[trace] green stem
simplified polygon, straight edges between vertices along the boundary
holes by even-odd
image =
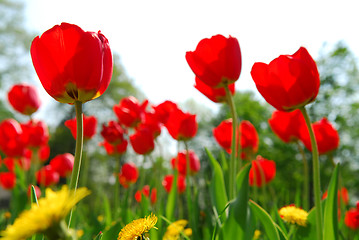
[[[114,198],[114,218],[117,222],[119,210],[118,206],[119,202],[119,188],[120,188],[119,184],[119,180],[118,175],[120,171],[121,159],[121,155],[119,159],[116,159],[115,173],[115,177],[116,181],[115,181]]]
[[[77,188],[80,171],[83,145],[83,117],[82,106],[82,102],[76,101],[75,102],[76,117],[77,125],[77,131],[76,144],[74,160],[74,164],[73,168],[70,182],[69,189],[72,190],[76,191]],[[68,227],[71,223],[72,209],[69,216]]]
[[[231,113],[232,117],[232,136],[231,153],[229,167],[229,200],[232,200],[236,195],[236,190],[235,181],[237,171],[236,162],[236,155],[238,154],[240,160],[239,161],[239,168],[241,168],[241,162],[240,153],[238,149],[240,149],[236,143],[237,137],[236,139],[237,127],[238,129],[237,116],[236,109],[234,105],[234,101],[231,93],[227,84],[224,87],[226,94],[227,102],[230,108]]]
[[[313,172],[314,193],[316,213],[316,224],[317,236],[317,240],[322,240],[323,238],[322,217],[321,196],[320,181],[320,173],[319,156],[317,144],[312,126],[309,116],[305,108],[305,107],[300,108],[300,109],[304,117],[309,133],[311,141],[312,150]]]
[[[307,211],[309,210],[309,170],[308,161],[305,155],[305,153],[302,147],[298,141],[296,141],[296,142],[298,149],[302,156],[303,164],[304,183],[303,190],[303,209]]]

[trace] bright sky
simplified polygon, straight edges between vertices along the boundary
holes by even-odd
[[[354,0],[350,1],[308,0],[297,1],[287,0],[253,0],[241,1],[183,0],[179,1],[165,0],[65,0],[58,1],[50,0],[28,0],[26,4],[27,14],[27,26],[40,34],[53,26],[62,22],[67,22],[75,24],[87,31],[101,31],[109,40],[112,50],[121,56],[121,61],[128,74],[143,91],[151,102],[156,104],[168,99],[177,102],[182,102],[188,98],[192,98],[209,107],[213,108],[217,106],[205,97],[194,88],[194,76],[185,59],[185,52],[194,50],[201,39],[210,37],[217,34],[230,35],[238,39],[242,53],[242,74],[236,85],[236,89],[256,89],[249,73],[254,62],[268,62],[282,54],[292,54],[301,46],[305,46],[315,59],[323,43],[333,44],[340,40],[344,40],[357,57],[359,54],[359,36],[358,32],[359,20],[359,1]]]

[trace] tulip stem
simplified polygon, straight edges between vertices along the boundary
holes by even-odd
[[[298,141],[296,141],[296,142],[298,149],[302,156],[303,164],[304,183],[303,190],[303,203],[302,205],[304,210],[308,211],[310,208],[309,187],[309,170],[308,161],[305,155],[305,153],[302,147]]]
[[[312,152],[313,170],[314,195],[315,200],[316,216],[316,224],[317,236],[317,240],[322,240],[323,238],[322,217],[321,196],[320,181],[320,173],[319,156],[317,144],[316,140],[310,119],[305,107],[301,107],[300,109],[304,117],[309,133],[311,141]]]
[[[76,146],[75,149],[74,164],[73,168],[70,182],[69,189],[72,190],[76,191],[77,188],[80,171],[81,162],[83,146],[83,117],[82,106],[82,102],[78,101],[75,101],[76,118],[77,124]],[[69,217],[68,226],[70,227],[71,222],[72,210],[71,211]]]
[[[227,84],[224,87],[226,94],[227,102],[230,108],[231,113],[232,117],[232,136],[231,151],[229,167],[229,199],[231,200],[235,197],[236,193],[236,185],[235,185],[237,169],[236,159],[236,155],[240,156],[239,148],[238,150],[237,148],[238,144],[236,144],[236,134],[238,126],[236,109],[234,104],[234,100]],[[241,167],[241,158],[239,161],[239,170]]]

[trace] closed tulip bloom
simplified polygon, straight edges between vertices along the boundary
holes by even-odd
[[[26,144],[23,138],[23,131],[20,124],[14,119],[4,119],[0,124],[0,150],[2,150],[4,154],[8,156],[9,157],[19,157],[24,156],[24,155],[26,151]]]
[[[53,169],[51,165],[45,165],[47,166],[43,166],[40,170],[36,172],[36,177],[37,183],[46,187],[53,185],[58,183],[60,179],[59,173]]]
[[[16,177],[15,173],[11,172],[1,172],[0,175],[0,186],[4,188],[5,189],[10,190],[14,188],[16,183]]]
[[[156,188],[154,188],[151,190],[149,185],[145,185],[141,190],[136,191],[135,195],[135,199],[137,202],[141,202],[142,198],[142,194],[143,195],[147,198],[150,198],[151,204],[155,204],[157,200],[157,192]]]
[[[104,35],[99,31],[98,33],[84,31],[76,25],[65,23],[61,23],[61,25],[56,25],[33,40],[30,51],[34,67],[43,86],[49,95],[59,102],[73,104],[76,100],[83,103],[98,97],[104,93],[108,86],[112,76],[113,64],[112,55],[108,41]]]
[[[325,118],[324,118],[319,121],[312,124],[313,129],[316,140],[317,141],[318,149],[319,154],[322,155],[330,152],[333,151],[338,148],[339,144],[339,135],[337,131],[331,123]],[[305,125],[300,130],[300,139],[303,143],[307,149],[311,151],[312,149],[309,133]]]
[[[216,103],[225,102],[227,101],[225,89],[223,87],[221,88],[213,88],[209,86],[204,83],[198,78],[196,76],[194,88],[195,87],[198,90],[209,99],[214,102]],[[230,91],[233,96],[235,92],[235,84],[233,83],[228,86]]]
[[[146,107],[147,107],[148,101],[144,101],[141,105],[140,103],[135,97],[131,96],[126,98],[121,99],[118,105],[113,105],[113,110],[117,117],[119,121],[119,123],[124,125],[127,127],[135,127],[143,121]]]
[[[195,115],[188,113],[184,113],[182,110],[178,109],[171,113],[165,126],[166,126],[167,129],[170,135],[176,140],[182,140],[184,141],[192,139],[196,134],[197,133],[198,125],[196,119],[196,115]]]
[[[249,154],[253,154],[257,152],[258,148],[259,141],[258,134],[255,128],[249,121],[245,120],[240,122],[240,136],[241,134],[240,142],[243,153]]]
[[[151,107],[155,110],[155,114],[158,120],[159,121],[164,124],[166,124],[169,117],[170,113],[178,109],[178,108],[177,104],[171,101],[167,100],[155,106],[153,106]]]
[[[249,173],[249,182],[250,186],[254,186],[260,187],[268,183],[273,180],[276,174],[276,166],[274,161],[265,159],[261,156],[257,156],[256,160],[252,160],[252,166]]]
[[[83,114],[83,134],[84,140],[88,140],[90,139],[96,134],[97,120],[95,116],[87,116]],[[76,140],[77,132],[77,122],[76,118],[71,119],[67,120],[66,120],[64,124],[66,127],[70,129],[72,135]]]
[[[315,62],[304,47],[301,47],[297,52],[292,55],[282,55],[272,61],[268,64],[258,62],[253,65],[251,72],[252,77],[258,90],[267,102],[280,111],[291,111],[302,107],[314,101],[319,91],[320,81],[318,70]]]
[[[185,175],[186,175],[187,171],[187,151],[186,150],[179,152],[177,155],[177,157],[172,158],[171,161],[172,168],[176,168],[180,174]],[[194,174],[198,172],[200,169],[200,161],[198,157],[193,150],[189,150],[188,152],[189,164],[190,174]]]
[[[43,162],[47,161],[50,155],[50,149],[49,145],[45,144],[45,145],[40,146],[38,153],[39,160],[42,162]]]
[[[170,192],[172,188],[174,176],[172,175],[166,175],[163,180],[162,183],[162,184],[164,188],[167,193],[171,193]],[[181,175],[178,175],[177,180],[177,192],[181,194],[182,193],[184,192],[186,188],[186,184],[185,177]]]
[[[277,110],[272,113],[272,117],[268,120],[268,122],[272,130],[283,142],[288,143],[293,141],[297,141],[300,137],[300,130],[303,125],[305,125],[305,121],[303,116],[300,110],[299,111],[298,109],[291,112],[287,112],[279,111]]]
[[[352,208],[347,211],[345,215],[344,221],[346,226],[351,229],[354,230],[355,230],[359,229],[359,201],[357,201],[356,206],[356,208]]]
[[[138,127],[138,129],[142,128],[146,128],[150,129],[152,133],[154,138],[157,138],[161,133],[161,127],[163,126],[161,122],[158,119],[156,113],[152,110],[153,111],[149,111],[145,112],[143,121]]]
[[[30,115],[37,111],[41,105],[41,101],[37,91],[35,87],[31,85],[24,83],[20,84],[17,84],[13,86],[12,87],[8,93],[8,99],[12,107],[17,111],[25,115]]]
[[[51,165],[53,170],[57,172],[60,176],[61,177],[65,177],[69,176],[72,172],[74,163],[74,157],[72,154],[68,153],[63,153],[65,154],[60,154],[56,156],[50,161],[50,165]]]
[[[187,62],[194,73],[203,83],[213,88],[223,87],[224,85],[228,85],[235,82],[239,78],[241,70],[241,53],[239,44],[237,39],[230,36],[227,38],[221,35],[216,35],[209,38],[202,39],[198,44],[195,51],[190,51],[186,53],[186,58]]]
[[[213,135],[216,141],[223,149],[229,153],[231,152],[232,134],[232,128],[233,130],[232,123],[232,119],[225,119],[227,120],[223,120],[218,126],[213,129]]]
[[[101,133],[102,137],[106,140],[106,142],[116,145],[124,141],[124,134],[128,132],[123,128],[122,128],[120,124],[115,121],[110,121],[109,120],[108,125],[103,124]]]
[[[45,122],[44,122],[40,120],[30,120],[30,121],[26,123],[22,123],[21,125],[23,132],[22,136],[23,140],[28,147],[35,148],[39,148],[43,145],[47,144],[49,139],[49,134],[48,127]]]
[[[124,188],[128,188],[130,184],[135,184],[139,176],[139,172],[136,165],[134,163],[130,162],[128,163],[124,163],[119,174],[119,181]]]
[[[112,144],[108,142],[105,140],[104,142],[100,143],[100,146],[103,146],[105,149],[108,155],[121,155],[125,153],[127,149],[128,141],[126,140],[124,140],[120,143],[116,144]]]
[[[134,151],[138,154],[145,155],[151,153],[154,149],[155,146],[153,133],[150,129],[145,127],[145,128],[138,129],[134,134],[130,136],[130,142]]]

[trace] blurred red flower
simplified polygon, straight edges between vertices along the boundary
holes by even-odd
[[[144,127],[144,128],[137,129],[134,134],[130,136],[130,142],[134,151],[138,154],[145,155],[151,153],[154,149],[155,146],[154,139],[152,131],[148,128]]]
[[[359,229],[359,201],[357,201],[356,206],[356,208],[352,208],[347,211],[345,215],[344,221],[347,227],[353,230],[355,230]]]
[[[197,133],[198,125],[196,121],[196,115],[193,115],[189,113],[184,113],[182,110],[178,109],[173,111],[172,111],[169,116],[167,123],[165,125],[170,135],[176,140],[182,140],[184,141],[192,139],[196,134]]]
[[[241,70],[241,53],[239,44],[237,39],[230,36],[227,38],[221,35],[216,35],[209,38],[202,39],[198,44],[195,51],[190,51],[186,53],[186,58],[187,62],[194,73],[202,82],[212,88],[216,88],[233,83],[238,80]]]
[[[42,34],[34,39],[31,45],[31,55],[34,67],[43,86],[49,95],[59,102],[73,104],[75,101],[86,102],[98,97],[104,93],[108,86],[112,77],[113,65],[112,55],[108,41],[104,35],[99,31],[98,33],[92,32],[86,32],[76,25],[65,23],[61,23],[61,25],[56,25]]]
[[[26,123],[22,123],[21,125],[23,132],[22,136],[23,140],[27,146],[27,147],[34,148],[39,148],[43,145],[47,144],[49,139],[49,134],[48,127],[44,121],[38,120],[31,120]]]
[[[348,190],[344,187],[340,188],[342,189],[338,189],[338,205],[340,205],[341,201],[342,198],[344,204],[347,205],[349,204],[349,197]],[[325,191],[322,197],[322,200],[327,198],[327,193],[328,195],[327,191]]]
[[[17,84],[12,86],[8,93],[8,98],[9,102],[14,109],[19,112],[25,115],[30,115],[37,111],[41,105],[41,101],[37,91],[35,87],[31,85],[24,83],[20,83],[22,84]]]
[[[122,128],[120,124],[115,121],[109,121],[107,127],[104,123],[102,126],[101,136],[105,139],[105,141],[114,145],[120,144],[120,143],[124,141],[124,134],[128,133],[127,132],[124,128]]]
[[[127,149],[128,142],[127,140],[123,140],[121,143],[117,144],[112,144],[106,141],[105,141],[101,143],[100,144],[101,147],[102,145],[105,149],[108,155],[121,155],[125,153]]]
[[[279,111],[277,110],[272,113],[272,117],[268,120],[268,122],[272,130],[283,142],[288,143],[293,141],[297,141],[300,137],[300,132],[301,126],[305,125],[305,121],[303,116],[300,110],[298,109],[295,110],[291,112],[287,112]]]
[[[256,160],[252,160],[252,166],[249,173],[249,182],[250,186],[254,186],[260,187],[268,183],[273,180],[276,174],[276,166],[274,161],[272,160],[268,160],[260,156],[257,156]]]
[[[157,117],[157,116],[154,110],[150,111],[145,112],[143,121],[138,125],[137,129],[144,128],[148,128],[152,133],[154,139],[155,139],[161,134],[161,130],[162,124]]]
[[[23,135],[23,131],[20,124],[15,120],[13,119],[4,119],[0,124],[0,148],[4,153],[6,155],[9,157],[19,157],[24,156],[26,149],[26,143],[24,142]]]
[[[41,148],[38,151],[38,156],[40,160],[40,161],[44,162],[47,161],[50,155],[50,149],[49,145],[46,144],[39,147]]]
[[[137,190],[135,194],[135,200],[140,203],[142,199],[142,195],[144,195],[146,198],[150,198],[151,204],[155,204],[157,200],[157,192],[156,188],[152,188],[152,190],[151,190],[149,185],[145,185],[142,189],[143,190]]]
[[[339,135],[337,131],[333,126],[326,118],[322,118],[321,120],[312,124],[313,129],[314,133],[317,143],[318,147],[318,151],[320,155],[328,153],[338,148],[339,144]],[[312,150],[310,138],[308,130],[306,126],[307,125],[303,125],[300,130],[300,139],[308,150]]]
[[[50,165],[51,165],[53,170],[57,172],[60,176],[61,177],[65,177],[69,176],[72,172],[73,167],[74,163],[74,157],[72,154],[68,153],[63,153],[65,154],[60,154],[55,156],[54,158],[50,160]]]
[[[204,83],[197,77],[195,79],[195,83],[194,87],[209,99],[214,102],[216,103],[225,102],[227,101],[226,94],[224,87],[220,88],[214,88],[209,86]],[[228,85],[230,91],[233,96],[235,92],[235,85],[234,83]]]
[[[301,47],[297,52],[292,55],[281,55],[277,58],[273,60],[268,64],[258,62],[253,65],[251,72],[252,77],[258,90],[267,102],[280,111],[291,111],[300,108],[313,101],[314,101],[319,91],[320,81],[318,70],[315,62],[305,48]]]
[[[136,183],[137,180],[139,176],[139,173],[137,168],[135,164],[131,162],[127,163],[124,163],[119,174],[119,181],[121,185],[125,188],[128,188],[130,184]]]
[[[54,170],[51,165],[46,165],[36,172],[36,177],[37,183],[46,187],[53,185],[58,183],[60,178],[59,173]]]
[[[0,186],[6,189],[10,190],[14,188],[16,183],[16,177],[15,173],[11,172],[1,172],[0,175]]]
[[[147,107],[148,102],[146,99],[141,105],[139,102],[135,97],[132,96],[121,99],[118,105],[114,105],[113,107],[113,111],[114,111],[119,121],[119,123],[124,125],[127,127],[134,127],[139,126],[137,125],[143,121],[143,120],[146,107]]]
[[[186,175],[187,169],[187,151],[185,150],[180,152],[177,155],[177,157],[172,158],[171,161],[172,168],[175,168],[176,164],[178,166],[176,167],[178,171],[181,175]],[[189,150],[188,153],[189,162],[190,170],[190,174],[194,174],[197,173],[200,169],[200,161],[198,157],[193,150]]]
[[[41,191],[39,187],[35,185],[34,184],[35,194],[36,192],[36,197],[39,198],[41,197]],[[32,185],[29,185],[28,188],[27,193],[27,195],[30,199],[31,195],[31,191]]]
[[[166,175],[163,180],[162,183],[163,186],[166,192],[169,193],[171,190],[174,177],[173,175]],[[186,188],[186,186],[185,177],[181,175],[178,175],[177,182],[177,190],[180,194],[184,192]]]
[[[83,114],[83,134],[84,140],[88,140],[90,139],[96,134],[97,120],[95,116],[87,116]],[[77,122],[76,118],[74,118],[72,119],[66,120],[64,124],[71,132],[72,136],[76,139],[77,131]]]
[[[152,106],[153,110],[154,109],[156,117],[157,117],[158,121],[164,124],[166,124],[167,121],[171,112],[178,109],[178,108],[177,104],[171,101],[168,100],[161,103],[156,106]]]

